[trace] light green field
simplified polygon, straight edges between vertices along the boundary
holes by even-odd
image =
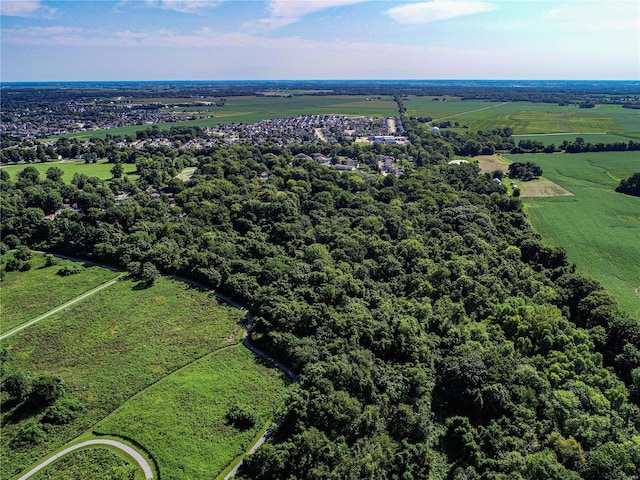
[[[228,97],[224,107],[206,106],[169,108],[169,111],[184,111],[198,118],[191,120],[156,124],[161,128],[168,129],[174,126],[198,126],[203,127],[215,125],[237,123],[255,123],[265,119],[284,118],[308,114],[350,115],[379,117],[398,116],[397,106],[392,97],[386,95],[380,100],[367,100],[368,96],[341,95],[313,96],[303,95],[289,98],[276,96],[260,97],[251,96],[243,97]],[[140,125],[62,135],[64,137],[83,139],[96,138],[103,138],[108,134],[125,136],[134,135],[136,131],[147,129],[151,125]],[[179,99],[160,98],[156,99],[144,99],[144,103],[156,102],[172,104],[193,102],[193,99]],[[219,98],[201,100],[204,101],[217,101]],[[213,116],[210,118],[199,118],[204,116]]]
[[[545,242],[563,248],[571,261],[577,265],[578,271],[596,279],[615,295],[622,307],[634,317],[640,319],[640,297],[635,291],[640,285],[640,198],[619,194],[614,191],[620,180],[640,170],[640,155],[636,152],[510,155],[510,160],[522,162],[531,161],[543,168],[544,176],[575,194],[574,196],[543,198],[526,198],[525,203],[526,210],[533,226],[542,236]]]
[[[6,276],[1,285],[0,306],[0,333],[4,333],[29,320],[33,319],[99,285],[117,277],[120,273],[95,266],[87,265],[83,272],[63,277],[56,273],[64,266],[72,265],[77,262],[56,258],[57,265],[46,267],[44,254],[34,253],[30,262],[32,266],[28,272],[6,272]],[[9,253],[2,256],[3,263],[14,254]]]
[[[627,143],[631,140],[637,141],[639,139],[633,138],[632,134],[618,135],[620,134],[585,133],[578,134],[575,133],[571,134],[555,134],[551,135],[547,134],[514,136],[512,138],[517,146],[519,140],[535,140],[539,141],[545,146],[553,144],[557,147],[565,140],[571,143],[573,143],[577,137],[584,138],[585,142],[594,144],[598,143],[609,144],[607,143],[622,142]]]
[[[447,120],[468,126],[471,131],[483,130],[487,131],[500,128],[512,128],[514,134],[575,133],[611,133],[631,135],[640,133],[640,111],[623,108],[617,105],[607,105],[591,109],[582,109],[576,106],[560,106],[556,104],[521,102],[510,102],[503,104],[496,102],[466,101],[452,97],[444,102],[433,102],[430,98],[412,97],[404,102],[408,115],[433,117],[434,121]]]
[[[194,479],[215,478],[233,459],[242,454],[265,423],[273,418],[278,407],[284,401],[287,391],[287,381],[283,374],[274,368],[266,366],[242,345],[238,344],[213,353],[164,379],[130,400],[96,427],[96,432],[102,434],[116,434],[136,439],[156,460],[162,478],[181,479]],[[257,420],[253,428],[242,431],[227,423],[225,416],[230,410],[236,408],[252,413]]]
[[[75,173],[81,173],[90,177],[94,176],[104,180],[112,179],[110,171],[115,164],[105,162],[107,160],[102,160],[95,163],[85,164],[84,161],[70,161],[42,163],[35,163],[28,165],[12,165],[2,166],[1,168],[9,173],[12,180],[15,180],[18,173],[28,166],[34,166],[40,173],[41,178],[46,178],[46,171],[50,168],[55,166],[61,169],[64,173],[61,179],[69,185]],[[125,174],[133,174],[136,170],[135,164],[123,164]]]
[[[113,451],[105,448],[89,448],[74,452],[62,458],[33,476],[32,480],[91,480],[95,479],[128,480],[144,480],[144,474],[138,467]]]
[[[151,288],[139,288],[133,281],[125,280],[98,292],[93,296],[2,341],[1,346],[7,348],[7,359],[3,366],[8,373],[17,369],[30,372],[34,376],[46,373],[58,374],[66,381],[70,391],[67,395],[85,405],[83,414],[68,425],[53,426],[45,442],[29,448],[16,450],[9,448],[10,441],[30,418],[38,420],[44,412],[29,416],[23,407],[8,402],[4,393],[0,395],[2,402],[2,428],[0,442],[1,479],[9,478],[71,440],[86,432],[133,395],[182,367],[220,348],[237,343],[245,318],[238,310],[219,304],[214,296],[176,281],[159,278]]]

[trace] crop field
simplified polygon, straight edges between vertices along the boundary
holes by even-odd
[[[465,101],[455,98],[450,98],[445,101],[433,101],[429,98],[412,97],[405,101],[408,115],[433,117],[434,121],[443,120],[457,121],[461,126],[466,125],[472,131],[511,127],[514,134],[574,133],[613,133],[635,138],[640,134],[640,111],[623,108],[617,105],[607,105],[591,109],[582,109],[576,106],[560,106],[556,104],[517,102],[499,103],[495,102]]]
[[[553,145],[558,146],[565,140],[571,143],[574,142],[577,137],[582,137],[586,143],[593,143],[591,144],[602,143],[607,144],[617,142],[622,142],[626,143],[630,140],[638,140],[632,137],[633,134],[617,134],[595,133],[574,133],[570,134],[549,134],[527,135],[516,135],[512,137],[517,146],[519,140],[535,140],[540,142],[545,146],[553,144]]]
[[[96,432],[103,434],[116,434],[135,439],[157,460],[159,471],[163,478],[182,479],[214,478],[245,449],[267,421],[273,418],[277,409],[285,399],[287,378],[281,372],[256,360],[254,355],[241,345],[237,344],[213,353],[167,377],[128,401],[120,408],[97,426]],[[226,421],[226,415],[233,410],[249,412],[256,418],[253,427],[245,429],[238,428]]]
[[[165,278],[158,278],[152,287],[142,288],[131,280],[121,281],[70,307],[2,341],[1,345],[8,352],[4,367],[7,372],[17,371],[30,372],[32,377],[47,373],[60,375],[69,387],[68,397],[83,405],[82,415],[65,425],[50,425],[45,441],[27,448],[13,449],[8,445],[23,427],[42,418],[44,411],[29,414],[22,404],[11,403],[2,393],[2,428],[0,447],[2,468],[0,478],[8,478],[85,432],[135,394],[184,366],[222,347],[235,344],[246,318],[239,311],[220,304],[211,294]],[[21,274],[31,276],[33,270]]]
[[[507,156],[513,161],[532,161],[541,167],[546,177],[574,194],[570,196],[525,199],[525,208],[533,226],[542,236],[546,243],[564,248],[571,262],[576,263],[578,271],[598,280],[615,295],[622,307],[635,318],[640,318],[640,297],[635,291],[640,285],[640,241],[640,198],[619,194],[614,191],[620,180],[640,170],[640,158],[637,152],[601,152],[577,154],[532,154]]]
[[[58,275],[59,269],[76,263],[69,260],[55,258],[56,265],[45,267],[45,255],[33,252],[33,257],[30,261],[31,269],[28,273],[22,272],[5,272],[5,278],[2,282],[2,293],[0,305],[0,316],[1,320],[0,333],[4,333],[29,320],[33,319],[99,285],[117,277],[119,273],[103,268],[88,265],[79,273],[66,276]],[[14,254],[10,252],[2,256],[3,265]]]
[[[91,177],[94,176],[104,180],[113,178],[110,172],[114,165],[103,160],[93,163],[86,164],[84,161],[73,161],[35,163],[28,165],[12,165],[2,166],[1,168],[9,173],[12,180],[15,180],[18,173],[28,166],[33,166],[39,171],[41,178],[44,178],[48,169],[55,166],[61,169],[64,173],[62,179],[66,184],[70,184],[75,173],[81,173]],[[134,164],[123,164],[125,175],[132,174],[137,170]]]

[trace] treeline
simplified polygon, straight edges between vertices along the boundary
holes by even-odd
[[[640,196],[640,172],[634,174],[627,179],[623,179],[620,183],[616,188],[616,192],[634,196]]]
[[[562,251],[544,246],[528,224],[518,199],[507,197],[504,188],[478,172],[476,165],[446,165],[456,149],[455,139],[429,134],[417,120],[402,118],[414,145],[372,147],[305,145],[289,149],[273,145],[221,147],[185,152],[169,148],[116,149],[113,155],[135,160],[140,178],[134,182],[122,177],[107,182],[79,175],[67,186],[54,169],[43,178],[33,169],[25,169],[15,180],[2,173],[0,200],[3,214],[0,233],[7,247],[25,245],[124,266],[133,264],[190,277],[220,290],[248,306],[256,317],[251,340],[300,374],[301,387],[292,394],[280,426],[267,443],[245,461],[239,476],[252,479],[325,478],[551,478],[574,479],[631,478],[640,473],[640,324],[627,316],[598,284],[575,273]],[[392,153],[410,166],[402,177],[336,171],[294,155],[315,151],[347,154],[362,164],[374,164],[376,153]],[[171,177],[187,164],[199,167],[186,184]],[[47,221],[43,216],[61,203],[75,205]],[[505,131],[489,134],[507,140]]]

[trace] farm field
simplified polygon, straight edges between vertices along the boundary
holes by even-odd
[[[546,243],[561,247],[566,251],[569,259],[577,265],[578,271],[596,279],[615,295],[622,307],[635,318],[640,318],[640,298],[634,290],[640,286],[640,241],[640,198],[619,194],[614,191],[620,179],[628,177],[640,169],[640,158],[637,152],[601,152],[576,154],[541,154],[507,155],[510,160],[523,162],[532,161],[541,167],[545,177],[570,191],[574,196],[525,199],[525,209],[535,230],[539,232]]]
[[[128,401],[119,409],[98,425],[95,431],[101,434],[115,434],[136,439],[156,460],[162,478],[183,479],[213,478],[242,453],[266,422],[273,418],[277,409],[285,399],[287,378],[281,372],[256,360],[254,355],[240,343],[210,354],[167,377]],[[225,417],[233,410],[248,412],[255,418],[254,426],[244,429],[234,427]]]
[[[9,173],[12,180],[15,180],[18,173],[28,166],[33,166],[39,171],[41,178],[45,178],[47,169],[55,166],[61,169],[64,173],[62,179],[66,184],[70,184],[75,173],[81,173],[90,177],[94,176],[104,180],[113,178],[110,171],[115,164],[109,163],[105,160],[101,160],[95,163],[91,163],[87,164],[83,161],[75,161],[70,161],[39,163],[35,163],[28,165],[12,165],[2,166],[1,168]],[[136,169],[135,164],[123,164],[125,175],[135,173]]]
[[[194,116],[193,120],[180,121],[156,124],[161,128],[168,129],[173,126],[197,126],[204,127],[213,125],[237,123],[255,123],[265,119],[284,118],[307,114],[367,116],[377,117],[398,116],[397,105],[390,96],[381,97],[381,100],[367,100],[367,96],[344,95],[304,96],[283,97],[279,96],[258,97],[252,96],[227,98],[224,107],[208,106],[180,107],[169,107],[169,111],[186,112]],[[95,138],[105,138],[107,134],[124,136],[129,135],[135,136],[135,132],[151,127],[151,125],[135,125],[131,126],[67,134],[61,137],[84,139]],[[155,98],[157,99],[141,99],[138,103],[150,103],[157,102],[170,104],[189,103],[195,99]],[[219,98],[198,100],[217,102]]]
[[[557,147],[565,140],[570,143],[573,143],[577,137],[582,137],[586,143],[591,143],[593,144],[600,143],[609,144],[607,143],[622,142],[627,143],[631,140],[637,141],[638,138],[634,138],[633,135],[640,137],[640,134],[635,134],[631,133],[627,134],[580,133],[582,134],[573,133],[571,134],[549,134],[527,135],[516,135],[512,137],[516,145],[522,140],[535,140],[540,142],[546,146],[553,144]]]
[[[617,105],[606,105],[591,109],[582,109],[576,106],[560,106],[556,104],[521,102],[510,102],[506,103],[474,101],[464,101],[458,98],[450,98],[445,101],[433,101],[429,98],[411,97],[405,101],[408,115],[433,117],[434,121],[449,120],[466,126],[472,131],[512,128],[514,134],[526,134],[530,135],[550,133],[568,133],[572,134],[595,133],[619,134],[628,137],[637,138],[640,133],[640,111],[623,108]]]
[[[5,278],[2,282],[2,295],[0,305],[0,316],[1,320],[0,333],[5,333],[25,322],[45,313],[55,307],[64,303],[101,284],[117,277],[120,273],[95,266],[88,265],[79,273],[66,276],[58,275],[59,270],[64,267],[78,263],[55,257],[56,264],[47,267],[44,254],[34,252],[31,261],[31,270],[26,274],[22,272],[5,272]],[[10,252],[2,256],[3,265],[14,254]]]
[[[66,425],[49,425],[45,440],[28,448],[10,448],[11,440],[26,426],[42,419],[43,410],[30,416],[22,405],[10,402],[2,393],[2,433],[0,445],[2,467],[1,478],[9,478],[78,436],[86,432],[133,395],[182,367],[222,347],[235,344],[245,319],[239,310],[219,304],[213,295],[177,281],[159,277],[153,286],[144,289],[131,280],[124,280],[2,341],[1,345],[8,353],[3,366],[7,372],[28,371],[33,378],[43,374],[59,374],[69,387],[68,398],[83,405],[82,414]],[[31,270],[21,275],[31,275]]]

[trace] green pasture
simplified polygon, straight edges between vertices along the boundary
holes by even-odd
[[[640,170],[640,157],[638,152],[601,152],[577,154],[541,154],[509,155],[510,161],[532,161],[541,167],[546,177],[575,194],[569,197],[525,198],[525,208],[533,226],[542,236],[546,243],[561,247],[566,251],[569,259],[577,265],[578,271],[596,279],[615,295],[622,307],[636,318],[640,318],[640,298],[635,290],[640,284],[640,198],[619,194],[614,191],[620,180]]]
[[[56,265],[45,267],[45,255],[34,252],[30,261],[31,269],[27,272],[6,272],[1,285],[0,306],[0,333],[5,333],[27,321],[31,320],[64,303],[120,275],[120,273],[96,266],[85,265],[84,270],[76,274],[65,276],[58,275],[58,271],[63,267],[72,265],[76,263],[69,260],[55,258]],[[3,265],[14,254],[10,252],[2,256]]]
[[[8,351],[4,367],[7,373],[19,370],[36,376],[47,373],[60,375],[69,387],[68,397],[84,405],[83,414],[66,425],[51,426],[44,442],[22,449],[10,449],[10,442],[24,426],[33,421],[39,421],[44,412],[29,415],[24,405],[11,403],[4,394],[0,394],[2,417],[2,430],[0,440],[0,461],[3,466],[0,478],[9,478],[90,429],[132,396],[182,367],[220,348],[236,343],[246,318],[237,310],[220,304],[213,295],[177,281],[160,278],[149,289],[128,279],[111,286],[80,302],[2,341],[1,346]],[[17,296],[13,301],[21,303]],[[23,275],[34,274],[31,270]]]
[[[583,138],[585,142],[594,144],[598,143],[609,144],[607,143],[622,142],[627,143],[631,140],[638,140],[633,137],[633,134],[614,134],[592,133],[585,133],[579,134],[573,133],[571,134],[549,134],[527,135],[518,135],[512,137],[516,145],[522,140],[535,140],[540,142],[545,146],[553,144],[557,147],[565,140],[572,144],[578,136],[579,137]]]
[[[113,450],[106,448],[99,447],[79,450],[63,457],[32,477],[33,480],[90,480],[99,478],[117,480],[144,480],[144,474],[138,466]]]
[[[267,119],[285,118],[309,114],[343,115],[381,117],[398,116],[397,105],[390,96],[384,96],[379,100],[367,100],[368,96],[344,95],[334,95],[320,96],[300,95],[302,96],[282,97],[278,96],[258,97],[253,96],[228,98],[223,107],[209,106],[179,107],[169,107],[169,111],[185,111],[197,118],[193,120],[159,123],[158,127],[168,129],[174,126],[198,126],[202,127],[238,123],[251,124]],[[91,138],[104,138],[107,134],[124,136],[129,135],[135,136],[137,131],[149,128],[152,125],[135,125],[124,127],[67,134],[60,136],[85,140]],[[193,99],[145,99],[145,103],[155,102],[173,104],[193,102]],[[220,100],[214,98],[201,101],[215,101]],[[213,116],[210,118],[202,118],[205,116]]]
[[[10,177],[15,180],[18,173],[23,170],[28,166],[33,166],[39,171],[41,178],[46,178],[46,171],[50,168],[55,166],[61,169],[64,173],[61,179],[69,185],[75,173],[81,173],[90,177],[94,176],[104,180],[112,179],[110,171],[115,164],[109,163],[105,160],[100,160],[95,163],[86,163],[82,160],[79,161],[73,160],[68,161],[56,162],[34,163],[27,165],[8,165],[0,167],[9,173]],[[123,164],[125,175],[134,174],[136,170],[135,164]]]
[[[578,135],[584,133],[609,133],[622,134],[636,138],[634,134],[640,133],[640,110],[625,109],[618,105],[607,105],[589,109],[582,109],[577,106],[560,106],[556,104],[521,102],[510,102],[506,103],[475,101],[466,101],[452,97],[446,101],[433,101],[429,98],[411,97],[404,102],[408,115],[433,117],[434,121],[447,120],[468,126],[471,131],[482,130],[486,131],[506,127],[512,128],[514,134],[570,133]]]
[[[266,365],[240,343],[208,355],[160,381],[131,399],[96,427],[96,433],[119,435],[134,439],[146,449],[156,460],[162,478],[184,479],[213,478],[238,456],[242,454],[265,423],[273,418],[277,409],[285,399],[288,381],[280,371]],[[239,429],[229,423],[225,418],[228,412],[237,409],[253,414],[256,420],[253,427],[245,430]]]

